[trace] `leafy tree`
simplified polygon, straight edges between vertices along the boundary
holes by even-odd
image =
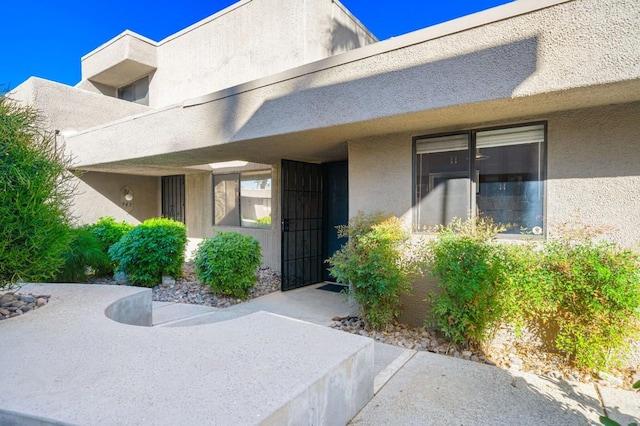
[[[74,188],[71,184],[72,175],[67,171],[71,160],[62,154],[62,147],[57,146],[55,135],[42,129],[37,112],[33,108],[20,106],[6,97],[0,97],[0,289],[6,288],[18,281],[38,281],[45,280],[54,275],[64,261],[62,254],[67,250],[70,238],[69,231],[69,205]]]

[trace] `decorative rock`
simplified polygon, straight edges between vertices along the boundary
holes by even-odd
[[[162,276],[162,285],[165,286],[171,286],[176,284],[176,280],[174,277],[168,276]]]
[[[47,304],[47,299],[43,298],[44,297],[39,297],[36,301],[36,305],[37,307],[41,307]]]
[[[130,283],[126,274],[122,272],[117,272],[114,274],[114,278],[115,284],[120,285],[129,285]]]
[[[559,372],[554,370],[547,373],[548,376],[554,379],[560,379],[562,378],[562,374]]]
[[[0,297],[0,305],[4,305],[3,304],[12,302],[14,299],[14,293],[6,293],[1,296]]]
[[[35,296],[30,294],[25,295],[14,293],[5,293],[0,295],[0,299],[4,302],[2,307],[0,307],[0,320],[16,317],[39,307],[36,302],[38,298],[42,298],[45,304],[50,296]],[[30,302],[28,304],[24,301]]]
[[[599,372],[598,375],[599,377],[608,383],[613,386],[621,387],[624,385],[624,381],[620,378],[608,373],[604,372]]]
[[[34,297],[30,295],[21,295],[19,300],[27,304],[32,303],[33,303],[36,301],[35,297]]]

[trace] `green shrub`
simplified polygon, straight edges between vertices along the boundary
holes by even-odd
[[[37,112],[31,108],[18,106],[3,96],[0,100],[0,291],[18,281],[43,281],[53,276],[64,261],[62,254],[67,248],[70,240],[68,206],[73,193],[72,176],[67,170],[70,160],[63,155],[63,149],[56,144],[55,136],[42,130],[39,124]]]
[[[123,237],[128,232],[132,230],[135,226],[124,221],[118,222],[111,216],[101,218],[95,223],[88,226],[87,229],[100,241],[103,252],[108,256],[109,249]],[[109,275],[113,274],[116,264],[109,262],[102,267],[96,269],[95,275]]]
[[[481,218],[466,221],[454,220],[449,226],[437,228],[437,237],[428,244],[431,254],[431,272],[438,280],[439,291],[437,295],[430,295],[432,320],[448,338],[457,343],[466,343],[477,344],[483,342],[493,329],[499,324],[503,317],[504,308],[501,290],[504,272],[502,247],[492,239],[502,228],[489,219]]]
[[[125,273],[131,282],[137,285],[152,287],[160,283],[163,275],[177,277],[181,276],[187,240],[186,235],[186,228],[183,223],[168,219],[153,218],[145,221],[126,234],[108,250],[112,261],[116,263],[115,271]]]
[[[543,269],[554,285],[549,297],[556,306],[553,319],[559,330],[555,340],[556,347],[570,355],[574,359],[577,366],[594,370],[607,370],[620,364],[631,339],[637,339],[640,335],[639,323],[640,319],[640,264],[638,254],[628,250],[621,250],[612,243],[587,241],[576,242],[560,239],[547,243],[543,261]]]
[[[195,258],[196,274],[200,281],[210,286],[214,292],[240,298],[247,298],[250,290],[256,283],[256,271],[262,260],[261,248],[259,243],[255,238],[234,232],[219,232],[212,238],[203,240],[198,247]]]
[[[518,333],[522,330],[522,326],[527,325],[530,331],[545,334],[543,330],[538,329],[551,321],[558,305],[553,298],[549,297],[554,291],[553,281],[543,268],[544,245],[530,242],[526,243],[521,242],[517,244],[505,244],[501,246],[502,257],[501,261],[504,269],[503,281],[500,285],[500,294],[504,311],[504,322],[514,324]]]
[[[87,278],[88,273],[107,267],[110,263],[109,257],[103,249],[101,242],[85,227],[75,228],[70,230],[71,240],[68,249],[63,255],[64,263],[55,276],[54,282],[85,282]]]
[[[350,220],[348,226],[338,227],[338,238],[349,237],[349,241],[328,260],[330,273],[340,282],[351,285],[351,292],[360,307],[364,319],[375,329],[381,329],[392,323],[401,312],[400,295],[411,292],[411,282],[420,272],[421,256],[405,256],[411,252],[408,242],[408,233],[403,230],[400,219],[380,213],[366,215],[361,212]]]
[[[596,371],[606,371],[620,363],[631,340],[640,337],[640,255],[629,250],[623,250],[610,243],[593,241],[594,231],[573,225],[557,237],[544,243],[498,244],[491,237],[498,228],[489,221],[479,219],[465,222],[458,221],[445,228],[439,228],[437,238],[428,245],[431,252],[431,268],[438,281],[440,292],[431,298],[431,310],[435,323],[448,337],[457,342],[482,343],[494,328],[502,323],[512,323],[518,327],[525,325],[543,340],[551,339],[556,349],[572,358],[576,367]]]

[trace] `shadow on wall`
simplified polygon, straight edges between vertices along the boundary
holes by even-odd
[[[364,46],[364,44],[360,37],[356,32],[334,19],[332,27],[329,33],[331,43],[330,50],[332,55],[341,53]]]
[[[537,37],[533,37],[449,58],[438,60],[346,82],[305,89],[267,100],[262,104],[242,128],[237,131],[232,139],[247,140],[259,136],[265,136],[371,120],[498,99],[510,99],[515,89],[536,72],[538,43]],[[313,77],[320,73],[299,77],[304,80],[295,83],[296,87],[314,85]],[[366,68],[368,60],[364,59],[361,66]]]
[[[155,177],[96,172],[86,172],[79,177],[81,184],[74,202],[76,210],[82,211],[83,221],[93,222],[100,217],[113,216],[120,220],[129,215],[141,222],[149,218],[158,216],[159,209],[158,204],[159,179]],[[122,198],[121,190],[126,186],[131,189],[133,194],[133,208],[129,213],[121,206]]]

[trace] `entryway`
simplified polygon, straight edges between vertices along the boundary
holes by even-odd
[[[289,290],[331,279],[324,260],[331,256],[344,243],[344,239],[338,239],[336,226],[346,224],[348,220],[348,177],[347,162],[319,164],[282,160],[282,251],[281,255],[282,291]]]
[[[185,223],[185,175],[174,175],[172,176],[163,176],[161,182],[161,209],[162,217],[172,219],[180,222]]]

